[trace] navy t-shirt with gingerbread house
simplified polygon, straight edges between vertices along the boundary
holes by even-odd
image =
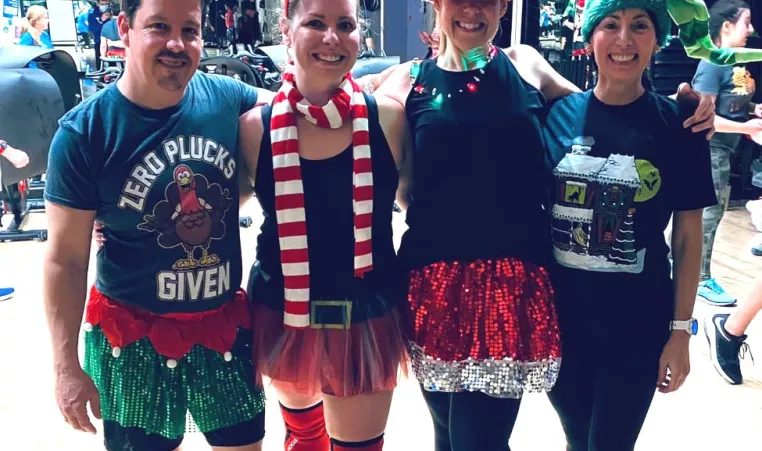
[[[256,105],[257,93],[255,89],[233,79],[199,72],[194,75],[181,102],[176,106],[162,110],[145,109],[129,101],[114,84],[65,115],[59,122],[60,127],[51,145],[45,196],[48,201],[74,209],[96,211],[96,218],[106,226],[107,244],[97,252],[96,288],[106,296],[156,313],[195,312],[212,310],[231,300],[241,285],[242,267],[238,215],[238,174],[239,168],[238,117]]]
[[[703,133],[695,134],[681,125],[690,113],[680,111],[676,102],[649,91],[630,104],[618,106],[604,104],[589,90],[563,98],[550,107],[544,132],[547,143],[549,180],[551,185],[551,233],[556,266],[554,276],[560,311],[567,317],[578,318],[573,323],[586,327],[616,327],[619,331],[667,330],[674,313],[673,286],[665,232],[673,212],[701,209],[716,203],[712,180],[708,141]]]

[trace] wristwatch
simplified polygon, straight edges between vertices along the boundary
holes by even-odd
[[[696,335],[698,332],[698,322],[695,318],[691,318],[688,320],[673,320],[670,324],[670,331],[678,330],[682,330],[691,335]]]
[[[8,143],[5,141],[4,140],[0,140],[0,154],[2,154],[8,147]]]

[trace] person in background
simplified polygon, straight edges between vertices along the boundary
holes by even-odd
[[[24,168],[29,162],[29,156],[23,151],[10,146],[5,140],[0,139],[0,156],[4,157],[16,168]],[[15,289],[11,287],[4,287],[0,286],[0,302],[5,301],[11,298],[15,295]],[[0,193],[2,190],[2,185],[0,182]],[[0,218],[2,215],[2,211],[0,211]],[[2,178],[0,175],[0,181]]]
[[[259,18],[259,14],[253,2],[249,1],[244,1],[241,6],[245,13],[238,19],[238,42],[245,45],[249,51],[254,51],[253,50],[257,43],[262,41],[262,33]]]
[[[85,47],[90,47],[90,32],[88,24],[88,16],[91,8],[83,7],[78,15],[76,19],[76,24],[77,32],[83,43]]]
[[[112,19],[103,25],[101,36],[101,55],[107,58],[119,58],[124,59],[126,56],[126,49],[124,44],[121,40],[117,28],[117,23],[116,19]]]
[[[226,2],[225,7],[225,12],[224,17],[226,30],[227,34],[227,38],[231,47],[232,45],[232,51],[233,55],[237,55],[236,29],[235,26],[235,5]]]
[[[95,61],[95,70],[100,70],[101,66],[101,36],[103,24],[109,21],[113,17],[111,3],[109,0],[98,0],[97,7],[92,8],[88,16],[88,24],[89,30],[92,34],[94,39]]]
[[[740,366],[740,358],[744,358],[750,351],[749,345],[745,342],[747,338],[746,331],[750,323],[762,309],[762,275],[757,275],[753,287],[745,302],[741,303],[731,314],[721,313],[705,316],[704,331],[710,347],[710,358],[715,369],[723,379],[732,384],[737,385],[743,383],[743,378]]]
[[[750,102],[755,93],[755,82],[743,63],[732,66],[718,66],[702,60],[699,64],[693,80],[694,89],[702,93],[716,98],[717,112],[715,123],[716,134],[712,138],[710,143],[714,184],[718,204],[704,210],[703,221],[703,256],[700,281],[698,291],[699,299],[711,305],[720,306],[733,306],[737,300],[728,294],[711,275],[711,264],[714,240],[726,208],[726,198],[724,194],[729,185],[731,156],[738,147],[742,136],[762,132],[762,106]],[[748,38],[754,33],[749,6],[743,0],[719,0],[710,10],[709,26],[711,38],[719,48],[745,47]]]
[[[18,168],[22,168],[29,164],[29,158],[26,152],[11,146],[4,140],[0,138],[0,156],[2,156],[10,162],[14,167]]]
[[[32,5],[28,10],[22,25],[22,34],[20,38],[19,44],[26,46],[34,46],[52,49],[53,45],[50,36],[47,31],[49,23],[48,11],[43,7],[39,5]]]

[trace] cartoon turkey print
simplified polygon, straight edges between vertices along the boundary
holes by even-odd
[[[223,190],[219,184],[209,184],[205,176],[195,173],[186,165],[181,165],[175,168],[173,180],[165,189],[165,199],[156,204],[152,215],[144,215],[144,223],[138,224],[138,229],[150,232],[158,232],[158,245],[168,249],[181,246],[187,254],[187,259],[178,260],[174,265],[174,269],[187,269],[202,266],[210,266],[219,262],[217,255],[209,255],[209,250],[212,240],[223,238],[226,232],[225,215],[232,204],[228,188]],[[200,247],[203,253],[199,260],[195,260],[195,250]]]

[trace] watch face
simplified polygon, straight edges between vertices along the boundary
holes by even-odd
[[[694,318],[691,322],[691,329],[690,331],[692,335],[697,335],[698,331],[698,321],[695,319]]]

